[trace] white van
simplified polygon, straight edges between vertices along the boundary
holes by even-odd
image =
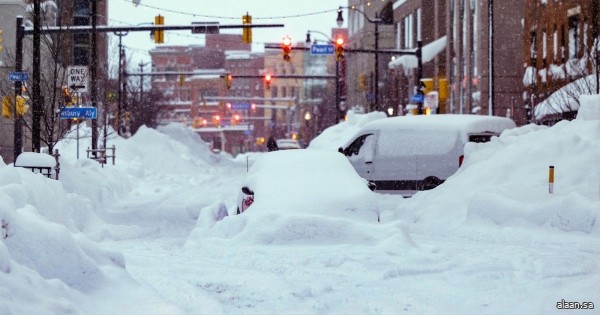
[[[445,114],[428,116],[424,115],[392,117],[373,121],[363,126],[359,131],[344,147],[340,147],[339,151],[346,155],[359,175],[375,185],[375,190],[379,192],[395,192],[409,197],[420,190],[428,190],[436,187],[457,171],[462,162],[464,145],[468,142],[488,142],[492,136],[497,136],[504,130],[516,127],[511,119],[500,117],[476,115],[457,115]]]

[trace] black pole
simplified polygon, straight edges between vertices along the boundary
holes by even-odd
[[[377,14],[376,13],[375,28],[375,82],[375,88],[374,86],[375,92],[374,90],[375,96],[375,111],[379,111],[379,56],[378,58],[379,54],[378,52],[379,48],[379,22]]]
[[[40,64],[41,62],[40,57],[41,51],[40,47],[41,33],[41,14],[40,1],[38,0],[34,0],[33,27],[33,62],[32,66],[33,70],[32,87],[33,100],[32,121],[32,148],[33,152],[40,152],[41,133],[40,122],[42,114],[41,93],[40,82],[41,84],[41,77]]]
[[[417,67],[417,94],[422,95],[423,95],[423,90],[421,89],[422,69],[422,41],[418,39],[417,43],[417,47],[416,54],[418,62]],[[419,115],[423,115],[423,101],[416,102],[418,107],[417,110]]]
[[[97,22],[97,0],[92,0],[92,23],[91,46],[90,76],[91,99],[92,107],[97,108],[97,73],[96,69],[97,63],[97,34],[96,30]],[[92,119],[92,137],[91,142],[93,153],[94,158],[98,157],[97,156],[98,128],[96,119]]]
[[[488,0],[488,19],[489,23],[488,28],[489,37],[488,49],[489,50],[488,55],[489,59],[488,62],[489,82],[489,86],[488,111],[489,111],[488,115],[493,116],[494,114],[494,60],[493,45],[494,35],[493,31],[494,23],[493,4],[493,0]]]
[[[17,98],[22,95],[22,81],[15,81],[14,85],[15,93],[15,107],[13,112],[14,122],[14,138],[13,159],[13,163],[17,163],[16,162],[17,157],[21,154],[22,150],[22,125],[21,116],[17,114],[16,106],[17,102]],[[16,47],[15,70],[17,72],[22,72],[23,48],[23,16],[16,16]]]
[[[118,104],[117,113],[115,116],[116,121],[115,128],[117,128],[117,133],[122,136],[122,132],[121,127],[123,115],[123,92],[122,85],[123,77],[122,79],[123,69],[123,56],[124,54],[122,44],[122,37],[126,35],[129,32],[115,32],[114,34],[119,37],[118,52],[119,50],[118,63]]]
[[[140,77],[140,98],[139,100],[141,104],[143,97],[143,88],[144,80],[143,69],[146,64],[141,62],[137,65],[140,67],[140,73],[142,73]]]
[[[335,63],[336,67],[335,69],[336,73],[335,78],[335,92],[336,112],[336,123],[339,123],[341,120],[341,116],[340,95],[340,74],[339,67],[340,61],[336,59]]]

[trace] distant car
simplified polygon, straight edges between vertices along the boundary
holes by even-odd
[[[279,150],[298,149],[302,148],[301,147],[298,141],[293,139],[280,139],[276,141],[278,149]]]
[[[379,221],[379,212],[376,195],[370,188],[368,181],[360,177],[346,158],[338,153],[331,151],[305,149],[267,152],[259,156],[248,173],[238,194],[236,214],[280,212],[299,214],[312,214],[348,218],[358,218],[362,220],[374,222]]]

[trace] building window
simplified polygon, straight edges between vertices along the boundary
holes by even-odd
[[[543,67],[546,67],[547,49],[547,36],[545,28],[542,32],[542,59]]]
[[[536,32],[534,31],[533,30],[530,34],[530,62],[532,66],[535,66],[536,64],[537,51],[536,50]]]
[[[580,40],[579,29],[579,15],[574,15],[569,17],[568,24],[568,41],[569,45],[568,54],[569,59],[577,58],[579,55]]]
[[[553,60],[556,61],[558,57],[558,34],[557,29],[555,24],[554,28],[553,37],[553,45],[552,43],[553,51]]]

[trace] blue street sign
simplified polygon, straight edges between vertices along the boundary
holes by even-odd
[[[72,119],[76,118],[81,119],[97,119],[97,108],[93,107],[63,107],[60,113],[60,119]]]
[[[246,110],[250,109],[250,103],[246,103],[242,102],[243,103],[232,103],[231,105],[231,109],[236,110]]]
[[[14,82],[17,81],[29,81],[28,72],[14,72],[14,71],[8,73],[8,78],[9,80]]]
[[[252,130],[244,130],[244,134],[247,135],[252,135]]]
[[[422,94],[414,94],[411,99],[411,102],[418,103],[423,103],[424,101],[424,95]]]
[[[311,46],[311,55],[332,55],[334,52],[334,45],[327,44],[317,45],[319,44],[314,44],[312,45]]]

